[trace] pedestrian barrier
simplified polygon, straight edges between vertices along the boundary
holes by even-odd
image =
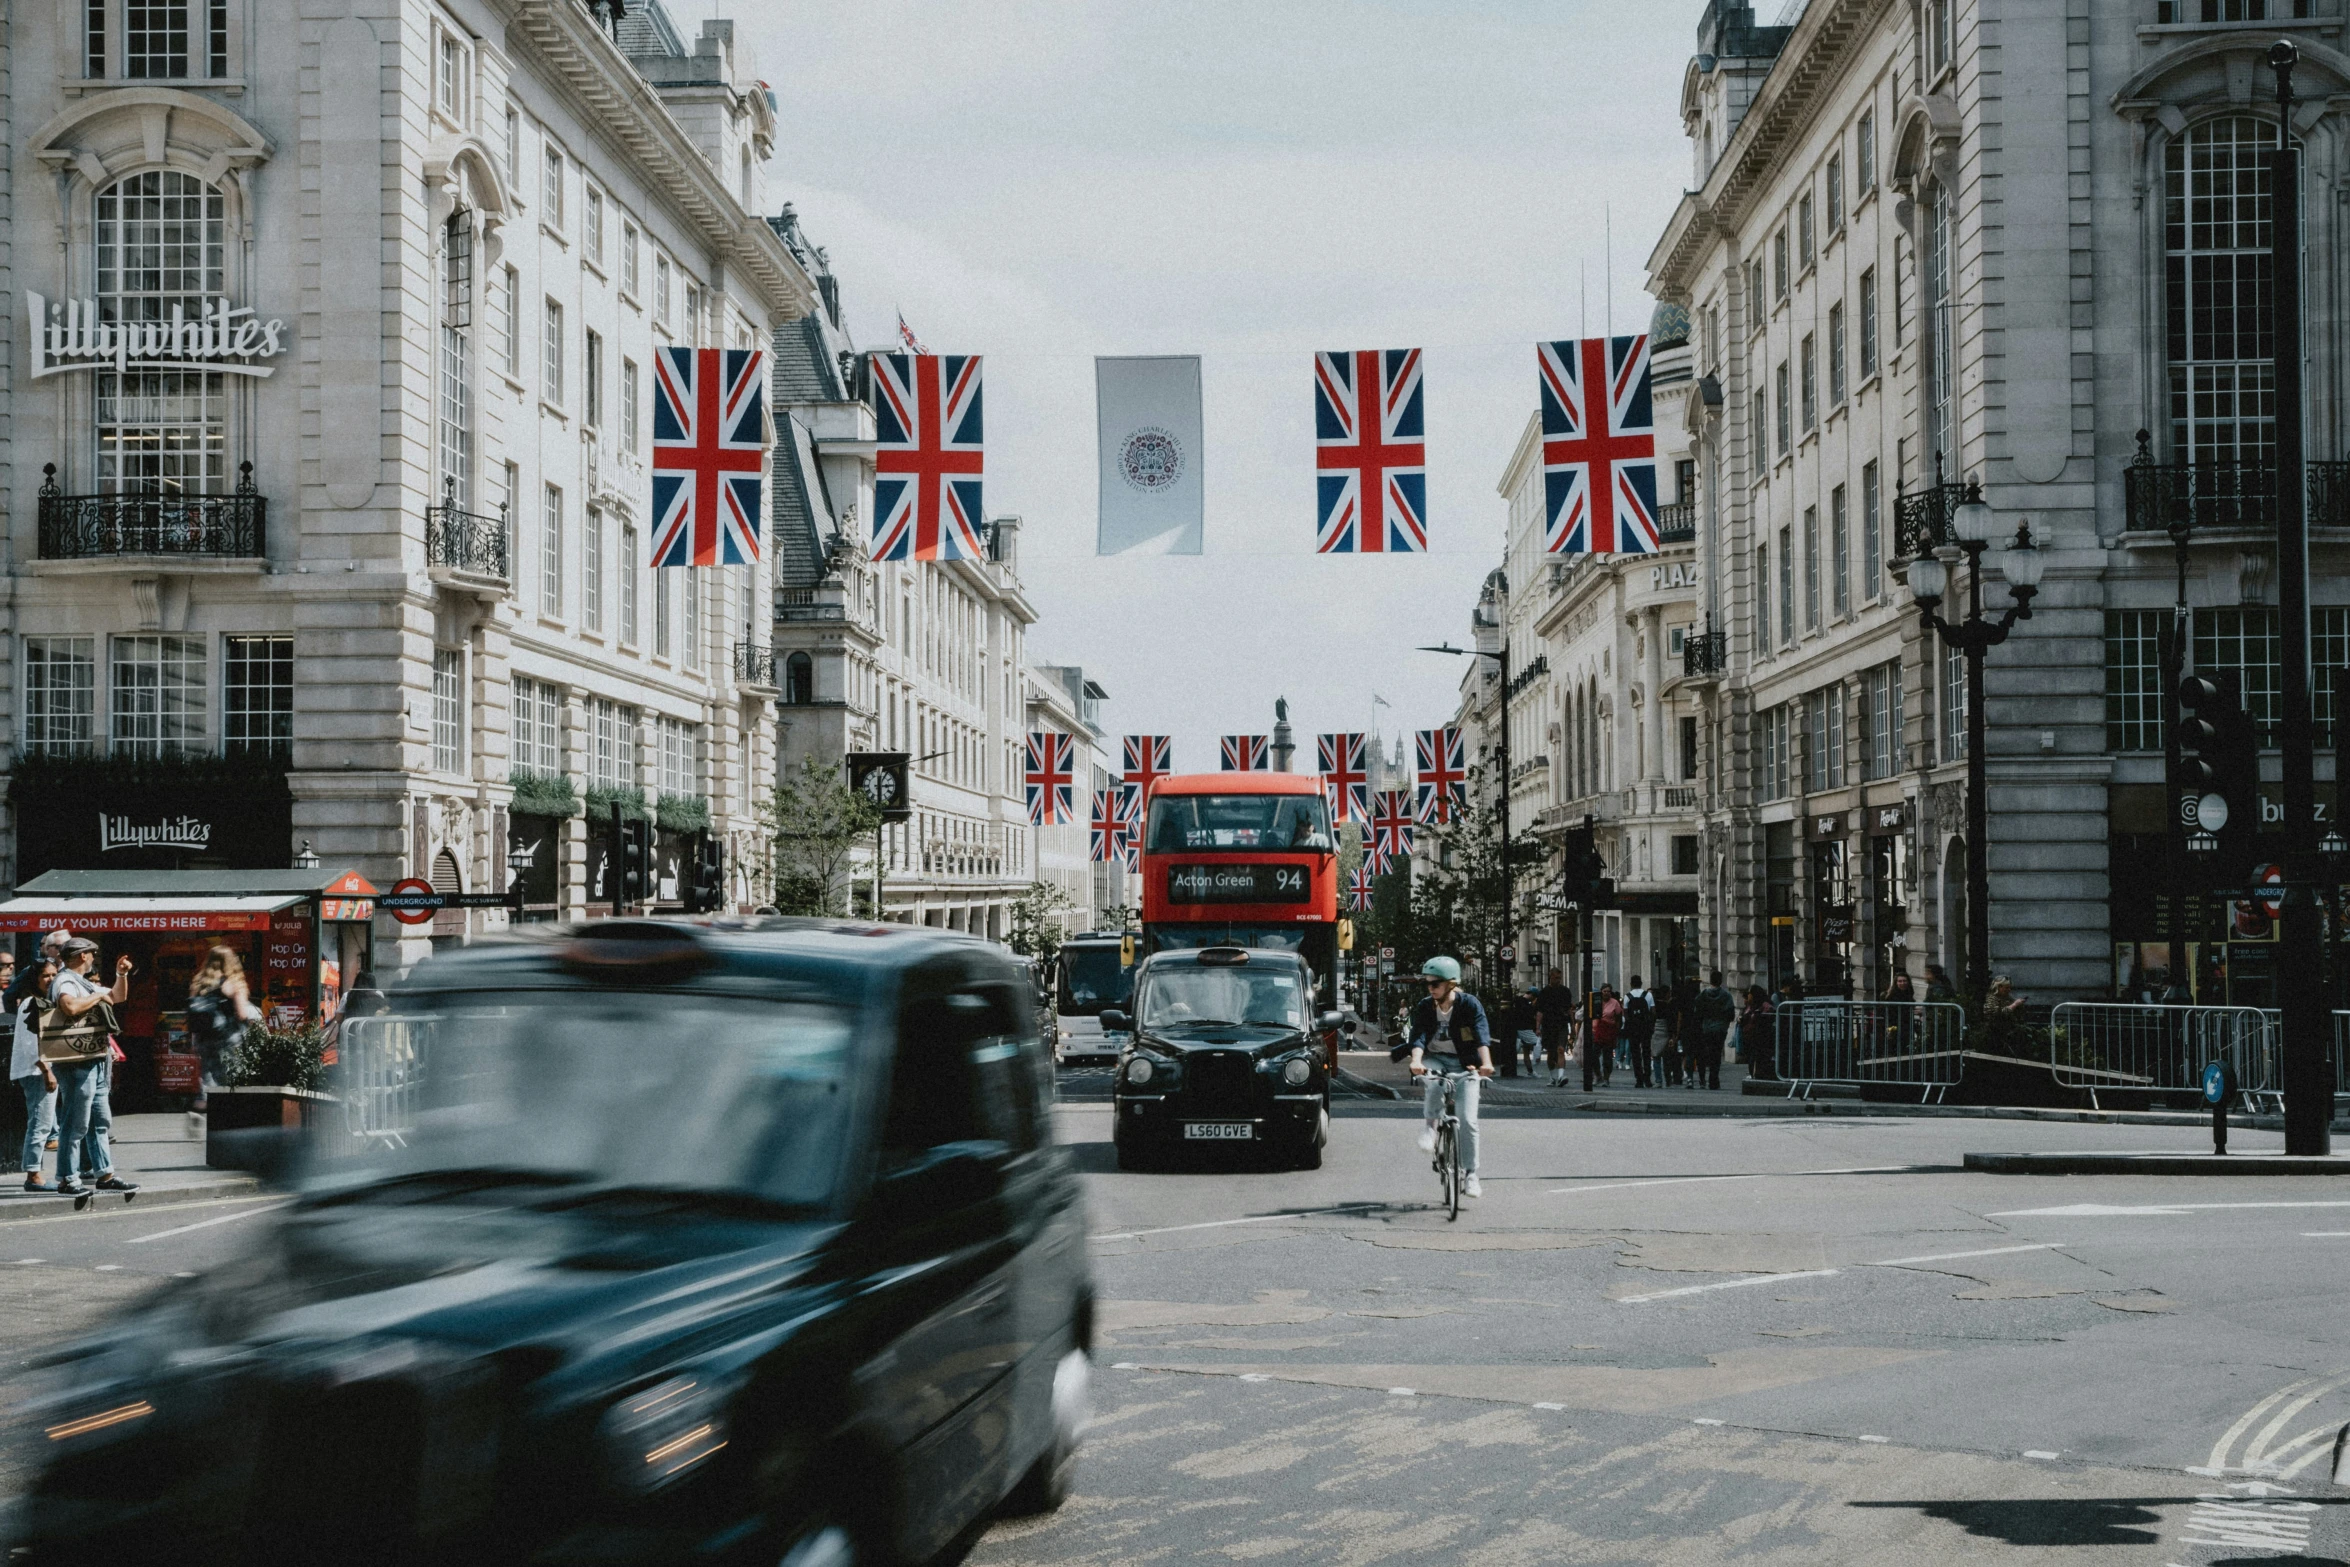
[[[425,1041],[429,1026],[391,1015],[346,1017],[341,1021],[337,1046],[339,1084],[347,1125],[355,1136],[403,1148],[414,1126],[426,1057]]]
[[[1960,1005],[1948,1002],[1808,1000],[1781,1004],[1775,1010],[1774,1065],[1777,1076],[1788,1083],[1788,1097],[1809,1098],[1821,1086],[1894,1086],[1917,1090],[1920,1103],[1938,1102],[1960,1079],[1966,1018]]]
[[[2088,1092],[2092,1107],[2101,1107],[2100,1095],[2144,1096],[2198,1093],[2204,1065],[2217,1059],[2229,1062],[2248,1101],[2275,1090],[2276,1016],[2251,1007],[2191,1006],[2065,1002],[2052,1009],[2049,1031],[2051,1068],[2057,1085]]]

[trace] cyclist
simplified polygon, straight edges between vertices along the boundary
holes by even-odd
[[[1423,1131],[1417,1142],[1423,1152],[1434,1151],[1436,1122],[1442,1106],[1442,1071],[1457,1070],[1473,1074],[1460,1081],[1458,1096],[1459,1144],[1465,1196],[1480,1198],[1478,1110],[1482,1080],[1494,1075],[1490,1029],[1482,1003],[1459,988],[1460,964],[1449,956],[1428,958],[1420,971],[1429,993],[1413,1007],[1408,1035],[1411,1075],[1425,1078]],[[1430,1050],[1439,1052],[1434,1060],[1425,1059]]]

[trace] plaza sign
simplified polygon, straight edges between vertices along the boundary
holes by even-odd
[[[277,357],[284,349],[284,321],[261,321],[250,308],[233,308],[225,298],[193,300],[194,318],[188,317],[188,305],[173,303],[168,319],[140,321],[102,320],[97,302],[89,299],[52,302],[30,291],[26,296],[32,331],[32,380],[64,372],[108,368],[119,373],[134,368],[193,368],[258,377],[271,376],[274,368],[255,361]]]

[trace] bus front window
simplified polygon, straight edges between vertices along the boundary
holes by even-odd
[[[1254,850],[1331,852],[1333,845],[1326,801],[1318,795],[1214,795],[1160,796],[1152,801],[1146,839],[1150,852],[1180,852],[1186,850]]]

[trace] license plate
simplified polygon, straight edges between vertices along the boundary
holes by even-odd
[[[1254,1131],[1253,1124],[1246,1122],[1187,1122],[1184,1128],[1185,1138],[1193,1140],[1252,1140]]]

